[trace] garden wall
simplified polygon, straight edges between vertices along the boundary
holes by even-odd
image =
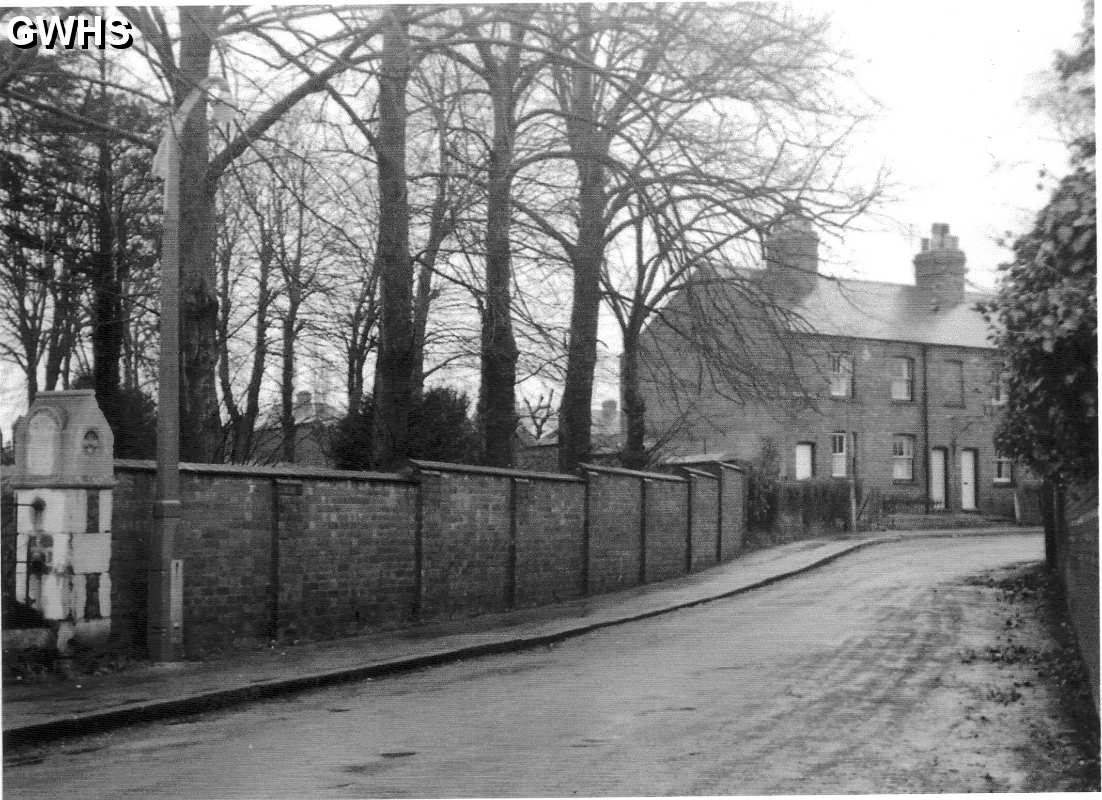
[[[1048,486],[1044,499],[1047,509],[1045,521],[1048,561],[1055,570],[1062,587],[1070,619],[1090,681],[1096,713],[1099,709],[1099,622],[1099,529],[1097,484],[1084,484],[1057,491]]]
[[[271,641],[327,638],[410,625],[422,621],[552,603],[679,576],[732,558],[740,549],[745,529],[745,480],[740,470],[727,466],[678,476],[585,465],[577,476],[415,461],[404,474],[214,465],[181,465],[181,521],[174,555],[184,562],[184,652],[189,657]],[[145,639],[147,538],[152,527],[155,472],[152,462],[116,461],[112,557],[112,642],[116,648],[141,655]]]

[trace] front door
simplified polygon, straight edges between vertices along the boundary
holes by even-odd
[[[947,451],[941,447],[930,450],[930,484],[929,489],[932,509],[939,511],[946,509],[946,481]]]
[[[967,511],[976,510],[976,450],[964,449],[961,453],[961,509]]]

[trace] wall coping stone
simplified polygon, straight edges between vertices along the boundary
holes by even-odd
[[[690,469],[690,465],[697,467],[704,465],[716,465],[746,473],[746,468],[732,461],[732,454],[728,452],[720,452],[715,454],[703,453],[669,457],[662,462],[662,466],[683,469]]]
[[[717,481],[720,479],[718,475],[701,470],[694,469],[686,467],[681,467],[680,470],[685,475],[695,478],[705,478]]]
[[[583,463],[579,465],[578,469],[582,471],[635,477],[650,480],[658,480],[662,481],[682,483],[686,482],[686,478],[681,477],[665,473],[647,472],[614,467],[603,466]]]
[[[536,472],[510,468],[504,468],[420,460],[410,460],[409,464],[417,470],[427,472],[449,472],[520,478],[528,480],[548,480],[579,483],[584,483],[583,479],[575,475],[560,473]]]
[[[180,462],[179,467],[180,471],[200,474],[231,475],[277,478],[366,481],[413,483],[409,476],[397,473],[388,473],[331,469],[298,465],[268,466],[241,464],[207,464]],[[156,472],[156,462],[152,460],[115,459],[114,465],[116,470]]]
[[[724,468],[733,470],[741,473],[745,473],[748,471],[746,467],[733,463],[725,461],[720,461],[722,462],[717,462],[720,466]]]

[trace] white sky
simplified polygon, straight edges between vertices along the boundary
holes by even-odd
[[[882,165],[889,169],[892,198],[841,240],[824,238],[820,246],[820,271],[837,276],[913,284],[913,257],[934,222],[947,222],[967,257],[968,279],[978,290],[994,288],[998,266],[1012,255],[996,241],[1008,232],[1025,232],[1051,191],[1036,189],[1041,168],[1059,177],[1068,170],[1068,152],[1048,119],[1028,110],[1024,98],[1036,88],[1035,75],[1050,71],[1056,50],[1074,50],[1083,18],[1082,0],[967,0],[896,3],[868,0],[802,0],[795,7],[830,16],[832,35],[838,46],[851,55],[858,85],[882,107],[851,154],[855,170],[872,174]],[[618,386],[606,377],[614,368],[619,350],[617,325],[606,313],[600,328],[605,347],[593,402],[618,397]]]
[[[884,107],[853,152],[855,168],[871,172],[882,164],[890,170],[895,200],[841,241],[825,240],[821,251],[822,271],[844,276],[905,283],[912,281],[912,257],[933,222],[948,222],[967,256],[971,282],[986,288],[993,286],[996,266],[1009,255],[994,241],[1007,231],[1023,232],[1048,196],[1036,188],[1038,172],[1043,168],[1059,176],[1067,170],[1067,152],[1048,120],[1027,110],[1024,98],[1036,86],[1032,76],[1050,69],[1056,49],[1073,50],[1084,12],[1081,0],[932,1],[906,4],[855,0],[798,4],[830,16],[836,42],[854,56],[858,83]],[[22,376],[9,364],[0,364],[0,426],[7,441],[15,417],[24,410]],[[599,378],[593,402],[619,395],[615,384]],[[618,352],[613,325],[609,319],[601,328],[610,353]]]
[[[934,0],[922,3],[839,2],[814,6],[830,11],[838,42],[855,57],[858,82],[885,107],[866,137],[869,161],[881,160],[892,172],[896,202],[884,208],[894,223],[869,221],[870,232],[847,236],[846,247],[834,248],[828,257],[839,274],[899,282],[912,281],[911,259],[933,222],[948,222],[966,254],[972,282],[992,288],[996,265],[1009,257],[994,241],[1008,231],[1023,232],[1048,196],[1035,188],[1041,167],[1060,176],[1067,170],[1067,152],[1048,120],[1027,110],[1024,98],[1034,87],[1033,75],[1049,71],[1056,49],[1072,50],[1083,18],[1082,0],[987,2]]]

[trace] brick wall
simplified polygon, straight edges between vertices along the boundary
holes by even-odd
[[[744,548],[747,524],[747,477],[744,471],[726,463],[716,465],[716,470],[720,480],[721,502],[720,561],[726,561],[732,559]]]
[[[415,515],[417,485],[393,478],[373,480],[307,480],[287,478],[269,484],[269,497],[274,493],[278,500],[278,607],[268,635],[312,639],[355,633],[369,628],[392,627],[411,620],[416,610],[418,583],[416,572],[414,527],[409,524]]]
[[[116,648],[136,655],[141,653],[145,645],[147,617],[147,585],[145,571],[147,560],[148,535],[153,525],[153,499],[155,491],[155,473],[152,467],[120,466],[121,462],[116,462],[115,473],[116,484],[113,495],[111,574],[111,590],[112,612],[111,637]]]
[[[585,481],[569,476],[535,477],[513,478],[516,537],[516,580],[515,601],[518,606],[538,605],[584,596],[586,589],[584,584],[586,555],[584,522],[585,506]]]
[[[588,560],[588,592],[600,593],[637,585],[641,578],[643,533],[642,528],[642,486],[639,473],[622,470],[588,467],[586,471],[588,483],[587,508]]]
[[[185,648],[188,653],[200,653],[226,646],[243,646],[264,638],[267,632],[271,529],[271,499],[268,482],[257,476],[181,471],[182,514],[176,545],[177,557],[184,560],[184,615]]]
[[[645,500],[644,504],[646,533],[645,582],[658,581],[686,573],[689,531],[688,498],[688,480],[681,478],[644,478]]]
[[[1089,675],[1096,712],[1099,708],[1099,529],[1097,484],[1073,487],[1065,492],[1062,514],[1057,515],[1055,535],[1055,568],[1063,589],[1070,619],[1079,642],[1080,650]]]
[[[183,465],[181,472],[181,516],[175,555],[184,561],[184,650],[190,656],[252,644],[270,638],[322,638],[408,621],[414,608],[416,584],[412,525],[416,486],[400,476],[365,473],[311,472],[209,465]],[[119,649],[140,650],[144,642],[146,619],[146,536],[153,524],[152,507],[155,474],[150,463],[118,461],[114,505],[112,563],[112,638]]]
[[[509,604],[511,533],[509,476],[476,471],[442,471],[425,467],[420,471],[422,535],[422,613],[428,616],[445,616],[505,610]]]
[[[585,465],[581,477],[416,461],[408,474],[366,473],[304,468],[277,468],[184,464],[181,469],[181,518],[174,555],[184,562],[184,651],[188,657],[275,640],[315,640],[413,624],[417,621],[544,604],[675,577],[733,556],[741,546],[745,529],[744,477],[738,469],[718,466],[690,478]],[[154,467],[152,462],[117,461],[114,507],[112,567],[112,646],[140,656],[146,639],[147,537],[153,525]]]
[[[691,570],[696,571],[709,567],[717,563],[717,552],[719,512],[720,484],[718,476],[696,470],[686,471],[690,482],[691,532]]]

